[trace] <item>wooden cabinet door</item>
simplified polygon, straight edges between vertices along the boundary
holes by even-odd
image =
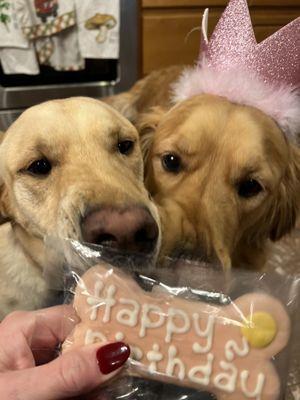
[[[166,8],[170,7],[174,8],[179,7],[179,8],[188,7],[198,7],[205,6],[203,7],[222,6],[226,6],[227,2],[227,0],[142,0],[142,7],[145,8]]]
[[[200,27],[202,15],[204,9],[172,9],[163,11],[154,10],[144,11],[143,22],[143,67],[144,75],[155,69],[168,66],[173,64],[192,64],[197,58],[199,53],[200,39]],[[214,27],[221,13],[221,9],[218,11],[211,11],[209,17],[209,26]]]

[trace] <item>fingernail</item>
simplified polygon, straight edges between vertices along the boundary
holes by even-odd
[[[116,342],[105,345],[98,350],[96,354],[97,359],[100,370],[102,374],[108,374],[114,371],[122,366],[127,360],[130,354],[130,349],[127,345],[122,342]]]

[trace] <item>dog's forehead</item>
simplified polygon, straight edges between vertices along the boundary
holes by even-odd
[[[24,140],[31,141],[43,139],[44,141],[56,139],[58,140],[86,139],[88,134],[90,140],[103,136],[105,137],[109,132],[116,132],[120,131],[125,135],[137,136],[136,131],[128,121],[107,105],[97,100],[86,98],[68,98],[70,99],[56,100],[46,102],[30,108],[23,113],[18,119],[9,129],[6,137],[15,142]]]
[[[286,148],[286,142],[282,133],[271,118],[265,115],[260,111],[250,107],[237,105],[217,96],[199,96],[173,108],[160,125],[159,133],[155,138],[158,146],[164,144],[178,147],[181,151],[191,154],[197,153],[199,151],[206,154],[213,152],[218,152],[221,148],[223,156],[228,151],[231,155],[235,153],[239,153],[243,154],[243,158],[247,158],[247,154],[251,157],[254,155],[263,155],[267,146],[277,147],[280,152]]]

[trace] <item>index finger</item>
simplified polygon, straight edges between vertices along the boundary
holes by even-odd
[[[62,342],[75,326],[78,321],[78,318],[75,311],[71,305],[61,305],[30,312],[15,312],[5,318],[0,327],[0,337],[5,340],[6,343],[11,340],[15,340],[17,334],[22,335],[30,347],[39,349],[46,348],[55,348],[58,343]]]
[[[59,343],[65,340],[65,339],[73,329],[79,321],[79,319],[72,305],[61,305],[34,311],[36,333],[33,336],[34,342],[47,341],[49,334],[53,336]]]

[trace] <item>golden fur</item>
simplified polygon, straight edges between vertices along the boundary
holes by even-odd
[[[155,71],[143,79],[138,81],[131,89],[130,91],[102,99],[107,103],[111,105],[132,122],[136,124],[139,119],[141,114],[149,111],[153,107],[158,106],[167,108],[171,107],[171,103],[170,99],[171,91],[170,85],[179,77],[183,69],[181,66],[174,66],[157,71]]]
[[[0,237],[0,318],[14,309],[31,309],[40,307],[54,297],[50,287],[55,283],[45,280],[44,274],[47,266],[47,251],[42,240],[48,236],[58,236],[66,238],[81,239],[80,221],[87,208],[104,205],[123,206],[139,205],[148,209],[157,222],[158,220],[156,208],[150,200],[143,183],[143,162],[136,129],[123,117],[110,107],[98,101],[86,98],[71,98],[71,99],[51,101],[31,108],[24,112],[5,134],[0,147],[0,213],[2,221]],[[32,162],[43,157],[51,160],[53,167],[49,176],[45,177],[33,176],[25,170]],[[118,140],[134,140],[135,146],[129,157],[118,153]],[[55,277],[58,273],[54,270],[49,273]]]
[[[254,268],[260,268],[264,265],[268,238],[274,241],[279,239],[293,228],[299,211],[300,193],[300,153],[298,148],[287,141],[275,122],[257,109],[232,103],[224,98],[208,95],[199,95],[175,105],[171,103],[170,85],[180,74],[182,67],[174,67],[151,75],[139,82],[128,93],[108,99],[110,103],[134,122],[139,129],[145,160],[145,183],[159,208],[163,229],[162,254],[184,254],[201,256],[209,260],[218,259],[224,267],[239,266]],[[238,188],[241,181],[255,179],[264,189],[256,195],[248,198],[239,197]],[[162,164],[163,156],[169,153],[174,154],[181,158],[182,167],[178,173],[167,172]],[[156,93],[153,99],[150,93]]]

